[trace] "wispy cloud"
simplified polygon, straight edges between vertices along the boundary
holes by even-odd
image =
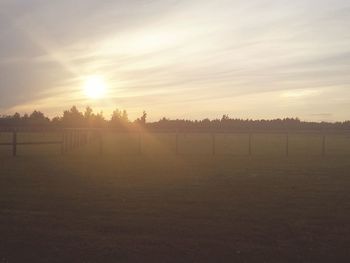
[[[0,8],[5,15],[0,17],[0,76],[3,80],[0,84],[0,107],[3,111],[26,110],[39,107],[54,114],[73,103],[82,106],[90,104],[109,112],[115,107],[124,107],[135,113],[143,108],[151,112],[155,119],[164,115],[193,118],[208,116],[218,116],[223,113],[245,117],[274,117],[280,114],[310,119],[320,118],[314,114],[327,111],[333,119],[347,119],[350,108],[349,86],[350,82],[350,2],[343,0],[314,0],[294,2],[285,0],[235,1],[224,0],[214,1],[123,1],[103,2],[95,0],[79,1],[60,1],[50,2],[39,0],[21,1],[3,1]],[[108,99],[101,101],[88,101],[81,93],[83,77],[100,73],[107,79],[110,87]],[[189,109],[181,114],[181,108]],[[18,96],[22,92],[27,96]]]

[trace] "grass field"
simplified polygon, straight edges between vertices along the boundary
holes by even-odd
[[[60,145],[29,146],[18,146],[18,158],[11,157],[11,147],[0,146],[0,262],[217,262],[348,262],[350,258],[348,247],[350,240],[350,137],[346,135],[327,136],[327,156],[321,157],[323,136],[312,134],[291,134],[289,138],[290,158],[285,157],[285,134],[255,134],[252,139],[253,158],[248,157],[248,134],[216,134],[216,155],[212,156],[212,136],[208,134],[179,134],[179,155],[175,155],[176,134],[142,134],[142,155],[139,154],[139,134],[104,133],[103,138],[103,155],[99,154],[99,145],[98,141],[70,151],[62,156]],[[18,133],[18,142],[61,140],[61,134]],[[11,142],[11,134],[0,133],[0,142]]]
[[[0,262],[348,262],[350,258],[349,248],[350,234],[350,163],[348,157],[326,158],[313,157],[275,158],[259,156],[253,158],[228,156],[192,155],[181,156],[137,155],[113,155],[99,156],[70,155],[66,156],[24,156],[16,158],[0,157]]]

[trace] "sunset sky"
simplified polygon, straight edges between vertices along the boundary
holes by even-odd
[[[82,109],[89,105],[98,111],[102,110],[107,118],[114,108],[127,109],[132,119],[146,110],[153,121],[165,116],[172,118],[219,118],[225,113],[231,117],[254,118],[299,117],[304,120],[329,121],[350,119],[350,0],[307,0],[303,1],[277,0],[126,0],[104,1],[96,0],[58,1],[36,0],[0,0],[0,114],[11,114],[17,111],[22,113],[40,109],[50,116],[60,115],[65,108],[75,105]],[[87,97],[86,87],[95,77],[103,80],[106,89],[103,96]]]

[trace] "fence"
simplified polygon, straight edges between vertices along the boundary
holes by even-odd
[[[23,142],[19,142],[18,139],[17,133],[23,131],[15,129],[11,130],[5,130],[12,133],[12,141],[8,142],[0,143],[0,146],[12,146],[12,155],[17,157],[17,147],[20,146],[47,145],[60,145],[61,154],[64,154],[93,142],[98,144],[98,150],[99,154],[104,154],[104,145],[103,132],[110,131],[113,130],[91,129],[68,129],[54,130],[59,133],[61,138],[58,140],[41,141],[29,142],[31,141]],[[264,134],[264,132],[212,132],[210,133],[211,139],[211,155],[217,155],[217,136],[220,134],[243,134],[247,135],[247,152],[249,156],[254,156],[253,145],[253,137],[257,134]],[[320,155],[324,157],[327,153],[327,136],[331,136],[331,133],[311,132],[306,133],[316,135],[320,137]],[[284,137],[284,155],[288,157],[290,154],[290,132],[265,132],[267,134],[278,134]],[[147,131],[144,132],[138,131],[138,139],[137,154],[143,154],[142,139],[144,133],[152,134],[156,134],[156,132]],[[174,153],[177,155],[181,154],[179,144],[179,134],[191,134],[191,132],[170,132],[175,134],[175,146]],[[341,134],[350,135],[350,133],[336,133]],[[42,132],[46,130],[38,130]]]
[[[17,156],[17,146],[54,145],[60,145],[61,149],[61,154],[64,154],[72,150],[83,146],[99,138],[98,133],[95,131],[84,129],[70,129],[58,130],[61,135],[61,140],[52,140],[29,142],[30,141],[24,142],[18,142],[18,132],[21,131],[16,129],[8,130],[8,129],[4,131],[12,134],[12,142],[0,142],[0,146],[11,146],[12,150],[12,156]],[[38,131],[42,132],[48,130],[35,130],[34,132]],[[48,131],[52,133],[52,130]]]

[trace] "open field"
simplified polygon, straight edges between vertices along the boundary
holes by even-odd
[[[102,134],[103,148],[103,154],[110,155],[139,154],[140,152],[147,155],[150,154],[158,155],[163,154],[172,154],[176,153],[186,155],[213,155],[213,139],[215,142],[215,149],[214,151],[216,155],[230,155],[245,156],[249,154],[249,133],[216,133],[214,139],[212,134],[208,133],[179,133],[177,139],[178,145],[176,150],[176,133],[142,133],[141,135],[137,133],[119,133],[105,132]],[[288,136],[288,154],[291,156],[317,156],[322,155],[323,149],[323,138],[324,134],[315,132],[313,133],[290,133]],[[252,135],[251,140],[251,151],[252,155],[263,156],[281,156],[286,155],[286,133],[257,133]],[[350,133],[334,133],[332,134],[326,134],[325,147],[325,154],[333,156],[350,155]],[[18,155],[54,155],[61,154],[61,145],[19,145],[17,148]],[[19,132],[17,136],[17,142],[32,142],[62,140],[62,134],[58,132],[56,133],[24,133]],[[86,155],[95,155],[100,153],[100,146],[98,141],[94,141],[96,142],[82,148],[83,149],[68,152],[71,154],[76,153]],[[0,143],[10,143],[12,140],[12,133],[0,133]],[[0,156],[12,155],[12,146],[0,146]]]
[[[350,223],[350,163],[348,157],[279,157],[273,158],[262,156],[249,157],[197,155],[176,156],[172,155],[108,155],[102,156],[72,154],[65,156],[21,156],[17,158],[0,157],[0,262],[349,262]]]

